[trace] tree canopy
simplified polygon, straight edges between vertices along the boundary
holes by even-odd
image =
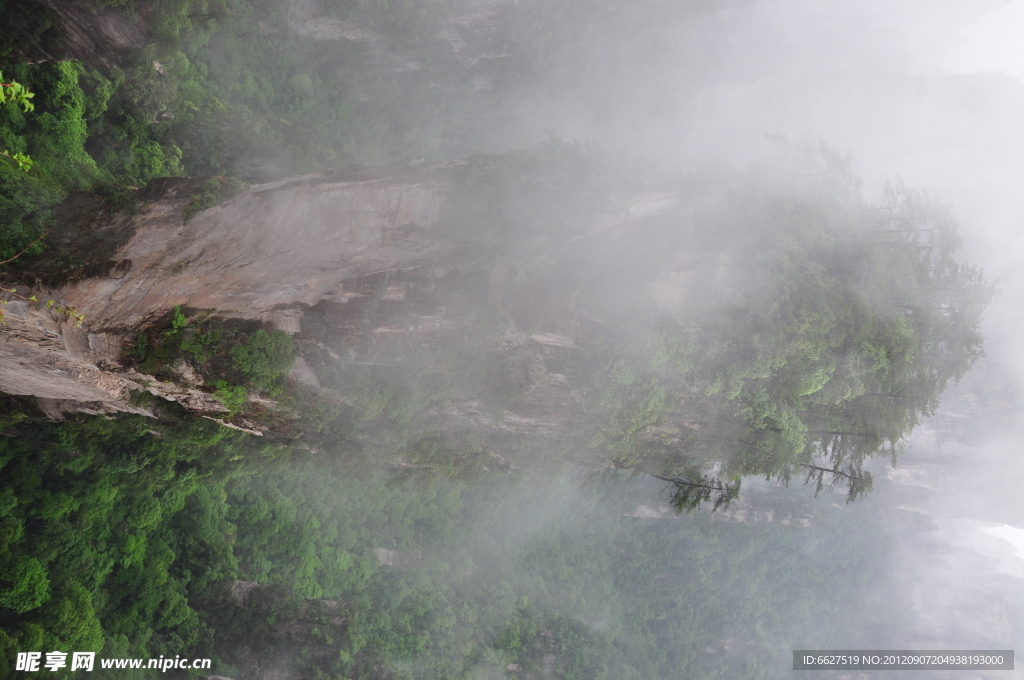
[[[837,484],[847,488],[851,500],[871,490],[871,477],[862,467],[867,458],[883,453],[896,458],[903,440],[922,419],[933,414],[947,385],[960,379],[982,354],[981,317],[994,289],[978,269],[955,259],[960,242],[948,210],[922,192],[908,189],[899,180],[886,183],[880,205],[869,205],[861,198],[858,182],[846,165],[830,168],[822,162],[820,171],[802,179],[802,186],[773,187],[771,179],[753,172],[694,217],[668,216],[646,235],[656,244],[693,244],[683,265],[662,263],[660,276],[687,280],[671,311],[651,308],[623,316],[620,323],[651,327],[648,337],[588,351],[576,366],[593,403],[600,406],[590,423],[601,432],[592,442],[614,467],[647,471],[673,481],[681,508],[716,486],[714,498],[729,498],[742,476],[753,475],[785,480],[801,475],[821,486]],[[828,161],[827,148],[818,155]]]

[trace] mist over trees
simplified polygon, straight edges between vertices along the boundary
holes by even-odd
[[[891,619],[881,636],[900,626],[902,602],[895,592],[889,608],[860,596],[886,555],[896,548],[886,510],[899,496],[853,514],[828,502],[764,497],[792,526],[743,524],[706,513],[687,521],[645,518],[635,510],[639,498],[658,497],[657,485],[617,482],[579,494],[579,480],[563,478],[544,484],[510,484],[507,476],[397,484],[387,475],[360,469],[358,461],[296,451],[169,411],[159,423],[141,416],[52,424],[8,423],[1,441],[4,476],[1,556],[14,568],[4,572],[0,663],[11,673],[15,652],[29,648],[96,650],[109,657],[188,654],[219,659],[218,672],[247,677],[274,668],[304,677],[376,678],[384,667],[399,678],[486,677],[515,665],[525,674],[573,678],[723,677],[773,677],[779,660],[775,642],[790,637],[812,646],[846,639],[844,616]],[[872,550],[875,566],[850,558],[862,549]],[[812,515],[815,527],[799,528]]]
[[[629,186],[606,158],[557,145],[475,162],[467,207],[450,218],[452,226],[492,224],[489,231],[478,228],[476,255],[492,252],[498,261],[485,283],[480,273],[450,274],[438,281],[433,302],[413,300],[390,307],[380,326],[399,327],[443,299],[448,314],[478,317],[456,341],[439,348],[417,342],[371,345],[374,357],[391,368],[340,372],[332,385],[353,404],[358,431],[413,463],[430,466],[416,442],[428,439],[470,467],[487,459],[456,455],[466,438],[516,464],[559,457],[593,468],[651,473],[675,486],[679,510],[710,500],[717,507],[736,495],[741,477],[752,475],[785,481],[795,477],[846,489],[851,501],[871,490],[871,476],[862,468],[866,459],[882,454],[895,459],[910,430],[935,410],[947,385],[960,379],[982,353],[979,322],[993,291],[978,269],[955,259],[959,242],[954,223],[939,203],[894,181],[887,185],[881,206],[867,204],[846,161],[825,147],[793,154],[791,166],[773,165],[714,178],[694,174],[647,190],[638,206],[661,203],[652,215],[602,216],[609,186]],[[470,400],[493,412],[504,409],[545,424],[548,435],[513,436],[481,417],[477,428],[441,415]],[[323,337],[336,352],[370,352],[359,341]],[[578,205],[590,206],[589,221],[576,224]]]
[[[726,480],[755,475],[786,480],[803,472],[821,488],[827,478],[848,488],[850,501],[871,490],[871,478],[861,467],[866,458],[883,453],[896,458],[902,442],[923,417],[932,416],[947,385],[960,379],[982,353],[979,322],[993,291],[978,269],[953,258],[960,243],[953,222],[941,206],[924,195],[890,182],[880,206],[867,206],[857,198],[856,179],[832,167],[809,195],[766,198],[752,186],[726,198],[732,214],[711,216],[679,234],[690,243],[698,243],[694,257],[719,260],[694,276],[678,314],[657,324],[656,338],[647,357],[647,382],[597,373],[594,381],[620,382],[629,391],[623,411],[610,418],[618,426],[601,441],[615,467],[638,467],[672,479],[680,486],[679,507],[691,505],[684,480],[715,467]],[[660,431],[661,442],[636,425],[645,419],[654,426],[682,422],[673,434]],[[672,241],[664,231],[651,239],[660,245]]]
[[[347,279],[333,298],[301,307],[302,322],[289,332],[178,305],[129,330],[119,363],[159,383],[189,380],[221,410],[216,421],[142,391],[131,397],[136,414],[65,413],[28,398],[0,396],[0,675],[11,676],[18,651],[96,651],[103,657],[210,657],[220,677],[323,680],[789,678],[790,648],[884,647],[912,628],[913,595],[891,576],[906,532],[927,532],[929,519],[902,509],[906,491],[878,472],[898,462],[910,438],[983,355],[982,320],[997,287],[966,259],[950,205],[894,176],[877,191],[858,178],[852,157],[824,142],[807,146],[774,135],[774,156],[741,169],[697,161],[681,169],[593,144],[549,139],[545,120],[587,130],[636,124],[697,103],[696,92],[723,68],[700,28],[752,3],[734,0],[616,3],[589,1],[89,0],[87,14],[113,23],[131,45],[76,43],[65,29],[75,2],[0,0],[0,72],[34,91],[35,111],[0,103],[0,151],[32,158],[30,172],[0,155],[0,262],[0,279],[29,286],[92,277],[91,254],[41,235],[58,232],[87,238],[95,221],[147,211],[144,186],[163,177],[196,177],[181,224],[263,182],[354,164],[368,177],[428,177],[446,188],[436,233],[457,247],[431,261]],[[75,205],[97,208],[87,220],[70,220]]]

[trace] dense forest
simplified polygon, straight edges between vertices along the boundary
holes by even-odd
[[[297,30],[291,4],[272,0],[96,0],[95,6],[145,28],[145,45],[102,62],[64,53],[53,4],[0,0],[0,74],[35,95],[0,107],[0,272],[30,271],[37,256],[62,257],[48,241],[62,200],[85,191],[112,212],[136,210],[138,189],[160,177],[203,177],[184,220],[261,182],[349,164],[470,158],[457,179],[471,188],[452,228],[467,231],[499,215],[498,228],[471,234],[468,257],[501,261],[501,294],[484,305],[459,295],[487,290],[480,273],[467,264],[430,283],[429,296],[473,321],[456,343],[395,345],[379,363],[340,359],[313,390],[290,374],[296,356],[356,358],[352,339],[283,332],[181,308],[134,333],[122,362],[161,380],[194,371],[226,413],[264,424],[263,437],[237,431],[142,392],[132,398],[153,415],[45,417],[29,398],[0,397],[0,675],[11,678],[19,650],[97,651],[103,658],[210,657],[217,675],[235,678],[496,678],[634,679],[782,677],[790,661],[780,648],[879,647],[903,624],[906,597],[893,588],[882,601],[859,598],[896,546],[892,513],[898,501],[874,487],[871,458],[897,459],[908,436],[983,354],[979,323],[994,290],[979,270],[956,259],[961,240],[945,205],[893,179],[876,205],[866,202],[847,158],[825,146],[786,148],[792,164],[681,173],[672,180],[683,203],[638,225],[630,238],[590,244],[575,211],[622,191],[632,167],[616,155],[555,141],[538,144],[513,116],[521,91],[601,82],[602,53],[653,48],[655,32],[629,33],[595,2],[512,2],[489,15],[506,41],[480,49],[503,58],[460,58],[443,35],[474,3],[326,1],[322,9],[359,39],[319,41]],[[557,313],[588,341],[548,360],[546,374],[571,386],[573,408],[546,439],[452,428],[446,416],[455,400],[478,400],[485,417],[527,402],[537,370],[502,355],[512,328],[546,332]],[[737,3],[645,3],[629,20],[650,28]],[[735,521],[741,484],[777,521]],[[856,635],[843,625],[850,618],[874,622]],[[803,495],[776,493],[791,482],[809,484]]]
[[[382,677],[439,678],[548,675],[565,678],[775,677],[788,660],[776,658],[777,640],[824,649],[839,639],[851,643],[842,621],[868,612],[878,620],[880,638],[900,626],[898,597],[887,606],[855,596],[875,575],[874,567],[853,556],[873,553],[879,561],[894,548],[887,504],[854,506],[767,496],[765,507],[795,519],[792,525],[731,523],[706,513],[644,520],[637,503],[657,504],[658,486],[605,479],[584,493],[573,476],[559,476],[542,485],[518,483],[507,475],[484,475],[477,479],[406,483],[361,463],[254,443],[251,437],[169,412],[161,424],[139,416],[113,421],[96,418],[50,425],[22,421],[4,428],[4,559],[14,580],[4,592],[4,663],[20,648],[102,650],[104,657],[208,656],[218,659],[220,675],[249,677],[260,663],[292,665],[305,677]],[[260,583],[240,601],[231,591],[238,580]]]

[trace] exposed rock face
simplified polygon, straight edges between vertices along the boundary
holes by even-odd
[[[57,17],[56,29],[59,34],[60,53],[45,55],[50,58],[63,59],[77,59],[103,70],[109,70],[120,65],[121,58],[137,51],[146,45],[147,37],[136,23],[110,9],[101,9],[91,2],[68,0],[39,0]]]
[[[260,586],[258,582],[239,580],[232,582],[231,591],[231,596],[237,605],[244,608],[247,604],[249,595],[252,591]]]
[[[298,304],[311,306],[334,295],[342,281],[358,275],[403,268],[439,255],[453,248],[430,231],[437,222],[447,166],[435,166],[416,173],[373,174],[348,171],[334,171],[255,187],[185,222],[182,213],[196,189],[196,180],[162,179],[152,183],[139,193],[140,208],[136,215],[116,214],[97,226],[95,212],[75,213],[57,238],[65,253],[88,257],[80,251],[86,230],[89,243],[121,243],[105,262],[91,262],[93,276],[57,290],[60,300],[84,313],[93,332],[135,328],[179,304],[241,319],[270,320],[278,309]]]
[[[220,414],[228,410],[210,395],[187,386],[157,381],[154,377],[132,371],[122,372],[109,370],[110,359],[116,357],[119,348],[110,346],[111,336],[89,332],[63,314],[21,301],[11,301],[5,307],[5,324],[0,331],[0,393],[23,396],[35,396],[42,411],[55,420],[63,419],[63,413],[78,412],[93,414],[125,412],[153,415],[149,409],[131,405],[131,394],[145,390],[156,396],[179,403],[194,412]]]
[[[215,417],[226,411],[185,364],[172,384],[124,369],[120,362],[124,344],[138,330],[167,320],[175,306],[221,318],[260,323],[300,336],[305,355],[295,365],[291,379],[311,389],[347,381],[347,367],[385,366],[409,356],[411,347],[449,347],[476,342],[467,352],[500,351],[502,381],[527,394],[517,412],[489,409],[473,396],[455,400],[444,417],[464,425],[509,434],[553,435],[568,412],[585,408],[568,384],[563,363],[573,354],[581,324],[590,323],[582,310],[588,300],[604,302],[618,294],[615,281],[597,279],[578,267],[600,267],[622,249],[618,241],[644,238],[626,227],[640,222],[630,215],[646,202],[578,188],[575,171],[515,169],[518,179],[510,186],[479,181],[492,160],[479,158],[450,163],[405,163],[388,166],[334,170],[254,187],[187,220],[187,208],[202,187],[201,179],[163,178],[138,191],[132,210],[91,195],[73,196],[57,210],[59,221],[47,252],[9,273],[24,298],[34,294],[85,314],[82,325],[39,304],[10,302],[8,327],[0,327],[0,391],[63,402],[63,410],[133,410],[127,395],[142,389],[178,402],[194,412]],[[522,291],[524,263],[544,273]],[[482,330],[480,314],[507,316],[497,327]],[[486,464],[512,467],[489,451]],[[510,167],[498,165],[492,176],[505,177]],[[551,227],[567,223],[580,225],[572,230]]]
[[[148,377],[102,370],[117,367],[125,336],[180,305],[226,317],[265,321],[294,334],[300,330],[301,311],[293,305],[312,306],[337,294],[344,280],[374,272],[399,269],[440,257],[454,246],[430,232],[438,219],[449,166],[434,165],[414,170],[335,171],[259,186],[186,221],[183,214],[201,181],[169,178],[155,181],[137,194],[138,212],[110,210],[98,196],[75,196],[63,206],[54,249],[26,266],[22,281],[66,279],[69,261],[75,261],[70,282],[51,288],[36,286],[31,291],[85,314],[86,322],[80,327],[65,315],[15,300],[7,308],[8,325],[0,331],[0,392],[84,405],[90,411],[129,410],[127,396],[147,385],[151,391],[200,412],[217,413],[226,410],[209,395],[186,386],[160,385]],[[316,385],[316,376],[300,362],[295,378],[306,385]]]

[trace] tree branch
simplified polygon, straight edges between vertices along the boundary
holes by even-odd
[[[4,261],[0,261],[0,265],[4,265],[16,259],[22,255],[33,246],[42,239],[49,234],[49,231],[46,231],[37,238],[24,249],[16,255]]]

